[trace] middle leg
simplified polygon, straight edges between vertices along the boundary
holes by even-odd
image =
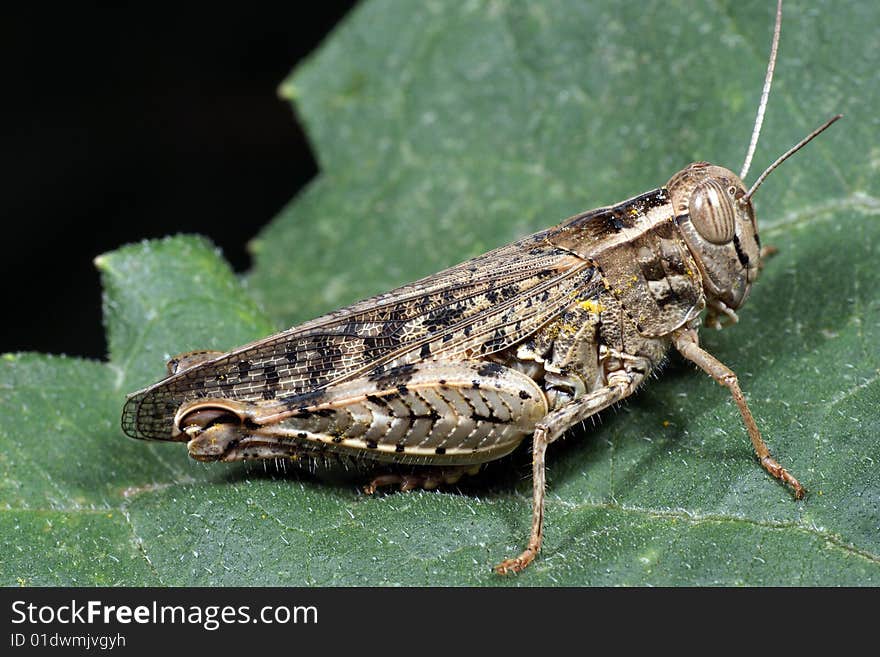
[[[540,550],[543,538],[543,524],[546,481],[545,474],[545,456],[547,446],[561,436],[569,428],[632,394],[644,379],[645,374],[650,368],[650,363],[643,359],[633,359],[626,361],[625,369],[613,371],[607,377],[607,384],[601,388],[569,403],[550,413],[540,421],[536,427],[533,438],[533,513],[530,537],[526,548],[519,556],[503,561],[494,568],[498,574],[519,573],[534,560]]]

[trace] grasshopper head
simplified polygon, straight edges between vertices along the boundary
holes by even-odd
[[[676,173],[667,184],[679,228],[700,269],[704,289],[710,301],[717,300],[732,310],[739,308],[747,298],[751,285],[758,276],[760,261],[760,243],[751,200],[747,196],[748,191],[739,177],[730,170],[704,162],[697,162]]]

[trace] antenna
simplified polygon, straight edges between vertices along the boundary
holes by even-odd
[[[744,180],[749,170],[759,137],[769,96],[775,65],[781,29],[782,13],[782,0],[778,0],[776,13],[776,17],[770,55],[764,84],[758,108],[756,119],[746,157],[739,178]]]
[[[774,169],[791,156],[820,134],[843,116],[841,113],[832,117],[787,151],[769,166],[757,179],[745,196],[738,200],[741,204],[750,200],[753,195],[758,188]]]

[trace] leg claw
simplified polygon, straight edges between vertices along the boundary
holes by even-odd
[[[805,490],[795,477],[782,467],[776,460],[769,456],[761,458],[761,464],[764,469],[773,476],[778,479],[789,485],[793,490],[795,498],[799,500],[804,498],[805,494]]]
[[[529,547],[518,557],[511,559],[507,559],[494,567],[495,573],[499,575],[506,575],[519,573],[525,569],[534,559],[538,550],[533,548]]]

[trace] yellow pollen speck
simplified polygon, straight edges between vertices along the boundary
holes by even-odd
[[[593,313],[598,314],[605,310],[604,306],[597,302],[591,299],[587,299],[579,303],[578,306],[583,309],[589,312]]]
[[[663,420],[662,422],[662,426],[665,427],[669,427],[671,423],[669,420]]]

